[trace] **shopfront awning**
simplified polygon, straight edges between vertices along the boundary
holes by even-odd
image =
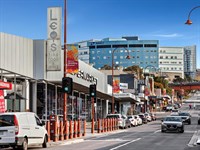
[[[130,93],[115,93],[114,96],[115,97],[119,100],[117,101],[124,102],[139,102],[139,99],[136,98],[136,96]]]

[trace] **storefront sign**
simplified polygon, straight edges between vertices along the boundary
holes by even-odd
[[[0,90],[11,90],[12,88],[12,84],[8,82],[6,82],[0,81]]]
[[[66,72],[69,73],[77,73],[79,69],[78,58],[78,47],[74,45],[67,45],[67,68]]]
[[[78,78],[83,78],[81,79],[85,80],[89,82],[97,85],[97,83],[98,79],[88,73],[85,72],[81,70],[80,69],[78,73],[70,73],[73,75],[77,77]]]
[[[5,105],[4,94],[3,90],[0,90],[0,113],[6,112],[5,111]]]
[[[48,38],[47,43],[47,66],[47,71],[60,71],[61,69],[61,7],[50,7],[52,8],[48,8],[47,19],[47,38]]]
[[[121,91],[123,89],[128,89],[128,83],[120,83],[120,87]]]

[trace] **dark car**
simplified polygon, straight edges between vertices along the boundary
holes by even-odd
[[[191,115],[187,112],[179,112],[178,114],[182,119],[184,123],[192,124],[191,123]]]
[[[184,125],[182,120],[180,116],[167,116],[169,117],[165,117],[162,121],[161,128],[161,132],[172,131],[177,131],[183,133],[184,131]]]
[[[142,123],[146,124],[148,122],[146,116],[143,114],[139,114],[139,116],[142,120]]]

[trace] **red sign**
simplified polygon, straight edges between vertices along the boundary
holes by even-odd
[[[12,88],[12,84],[8,82],[4,82],[0,80],[0,90],[11,90]]]
[[[4,94],[3,90],[0,90],[0,113],[4,113],[5,111],[5,105]]]
[[[72,45],[68,45],[67,58],[67,71],[65,72],[70,73],[78,73],[79,69],[78,58],[78,48],[77,50],[76,46]]]
[[[113,93],[119,93],[120,91],[120,78],[118,77],[114,77],[113,82]]]

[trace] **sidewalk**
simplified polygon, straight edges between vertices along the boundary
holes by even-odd
[[[51,146],[63,145],[67,145],[77,143],[83,142],[85,140],[92,138],[94,138],[108,135],[113,134],[124,132],[128,131],[125,129],[122,130],[122,129],[112,131],[101,133],[97,133],[97,130],[94,131],[96,132],[92,134],[91,131],[91,122],[87,122],[86,125],[86,135],[84,136],[79,137],[71,139],[60,141],[54,142],[52,141],[48,142],[48,145]]]

